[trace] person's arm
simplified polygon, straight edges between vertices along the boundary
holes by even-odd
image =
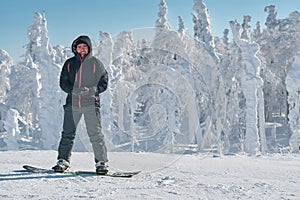
[[[68,66],[70,61],[67,61],[65,62],[60,75],[60,86],[63,91],[67,93],[71,94],[73,89],[73,85],[70,83],[68,73]]]
[[[102,63],[101,61],[99,64],[99,77],[100,77],[99,81],[97,85],[97,90],[96,94],[98,94],[98,95],[106,90],[108,85],[108,74],[103,64]]]

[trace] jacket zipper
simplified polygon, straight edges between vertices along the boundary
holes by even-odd
[[[83,59],[80,59],[81,63],[80,68],[79,79],[79,83],[78,87],[81,88],[82,82],[82,67]],[[78,95],[78,107],[81,108],[81,97],[82,96]]]

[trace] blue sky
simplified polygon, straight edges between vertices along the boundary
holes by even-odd
[[[45,11],[48,25],[48,34],[51,45],[61,44],[65,46],[70,46],[71,42],[79,35],[86,34],[94,39],[98,39],[98,32],[101,30],[109,33],[113,36],[124,30],[128,30],[146,27],[153,27],[157,18],[159,0],[78,0],[2,0],[0,10],[0,25],[1,29],[0,48],[6,50],[13,58],[16,61],[20,60],[20,56],[26,52],[24,46],[28,43],[27,32],[28,28],[32,23],[33,17],[35,12],[41,12]],[[263,28],[267,13],[264,12],[264,7],[268,5],[276,5],[278,13],[278,18],[286,18],[292,12],[296,10],[300,12],[300,0],[203,0],[208,8],[211,18],[213,34],[217,36],[221,36],[224,29],[229,27],[229,21],[236,19],[241,23],[244,15],[248,15],[252,16],[252,28],[254,28],[256,21],[260,21]],[[168,7],[168,18],[173,29],[177,31],[178,15],[182,16],[186,26],[189,30],[189,34],[193,35],[192,12],[193,0],[166,0]]]

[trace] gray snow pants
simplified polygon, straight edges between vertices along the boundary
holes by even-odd
[[[61,138],[58,149],[58,159],[64,159],[70,162],[71,153],[76,133],[76,129],[79,122],[83,114],[87,130],[88,135],[94,151],[95,162],[101,161],[108,162],[107,155],[107,151],[105,143],[104,136],[102,132],[101,120],[100,109],[99,107],[91,106],[83,107],[81,108],[70,105],[66,104],[68,105],[64,105],[64,115],[63,130]]]

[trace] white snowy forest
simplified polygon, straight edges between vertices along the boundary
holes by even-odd
[[[300,15],[298,11],[290,13],[285,19],[277,19],[277,8],[273,5],[268,5],[261,11],[268,14],[265,22],[257,22],[255,27],[250,26],[251,16],[243,16],[238,20],[234,19],[228,23],[229,28],[224,30],[223,38],[212,35],[209,10],[202,0],[194,0],[191,19],[178,18],[178,27],[171,27],[168,21],[166,0],[160,0],[158,8],[158,16],[153,28],[126,30],[113,37],[108,33],[99,30],[99,38],[93,38],[93,54],[103,62],[109,73],[109,89],[101,95],[102,124],[109,151],[157,152],[162,153],[203,152],[212,152],[220,155],[242,153],[249,155],[257,155],[269,153],[287,153],[300,151]],[[66,95],[59,87],[59,76],[63,63],[68,57],[73,56],[70,47],[50,44],[45,13],[35,13],[27,34],[29,40],[21,62],[15,63],[6,50],[0,50],[0,151],[34,149],[53,150],[57,148],[62,128],[63,106]],[[88,139],[85,133],[84,123],[80,123],[74,151],[90,151]],[[193,20],[194,30],[187,30],[183,20]]]

